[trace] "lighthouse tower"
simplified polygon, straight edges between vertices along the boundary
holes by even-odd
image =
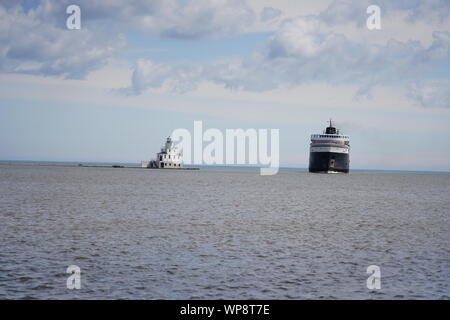
[[[166,141],[165,145],[161,149],[161,151],[156,154],[156,160],[146,161],[142,161],[142,167],[147,168],[173,169],[182,168],[183,164],[182,156],[177,147],[175,147],[173,142],[170,136],[169,136]]]

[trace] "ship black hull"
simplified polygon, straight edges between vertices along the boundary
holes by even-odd
[[[321,152],[310,152],[309,172],[336,172],[349,173],[349,153]]]

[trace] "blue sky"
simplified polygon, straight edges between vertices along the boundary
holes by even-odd
[[[192,129],[194,120],[202,120],[205,128],[280,128],[280,161],[282,166],[308,167],[309,134],[321,132],[330,116],[351,139],[351,167],[358,168],[450,171],[450,60],[450,2],[442,0],[393,2],[352,0],[284,1],[255,0],[139,1],[7,1],[0,5],[0,160],[135,162],[153,157],[167,135],[177,128]],[[82,30],[67,30],[65,8],[74,2],[81,7]],[[366,9],[372,3],[381,7],[381,30],[368,30],[365,25]]]

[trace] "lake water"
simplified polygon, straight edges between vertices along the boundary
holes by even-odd
[[[0,299],[117,299],[408,299],[450,299],[450,174],[388,173],[312,174],[298,170],[283,171],[274,176],[260,176],[256,170],[213,169],[193,171],[61,167],[19,166],[0,164]],[[70,264],[81,267],[81,290],[66,289],[66,269]],[[366,286],[368,265],[378,265],[381,271],[381,290],[369,290]]]

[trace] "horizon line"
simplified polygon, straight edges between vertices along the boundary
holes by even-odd
[[[108,161],[71,161],[49,160],[6,160],[0,159],[0,163],[7,164],[73,164],[109,164],[107,165],[124,164],[135,165],[139,166],[141,164],[138,162]],[[398,172],[435,173],[439,173],[450,174],[450,170],[434,170],[392,169],[382,169],[360,168],[354,168],[349,171],[381,171]],[[201,167],[218,168],[237,168],[258,169],[262,167],[255,165],[235,164],[230,165],[225,164],[221,165],[194,164],[190,164],[186,167],[193,167],[197,166]],[[284,166],[280,166],[279,169],[295,169],[308,171],[308,167]]]

